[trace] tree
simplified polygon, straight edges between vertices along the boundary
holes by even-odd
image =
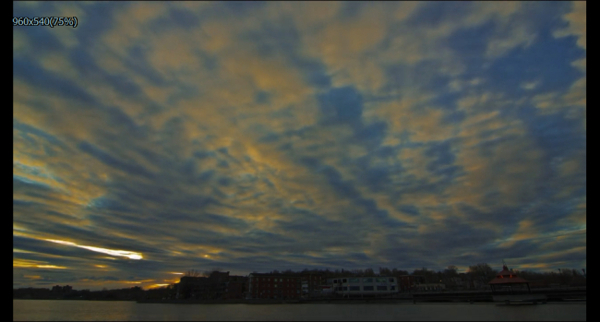
[[[356,269],[354,270],[353,271],[354,275],[357,276],[364,276],[364,271],[361,269]]]
[[[457,275],[457,266],[453,265],[449,265],[444,271],[444,273],[450,276],[454,276]]]
[[[495,271],[486,263],[478,263],[478,264],[471,266],[469,266],[469,270],[468,273],[474,277],[479,277],[492,278],[496,275],[496,271]]]
[[[422,276],[423,278],[423,282],[426,283],[432,283],[440,281],[437,278],[436,280],[435,271],[431,270],[428,270],[425,266],[420,269],[415,269],[412,274],[413,275]]]
[[[397,268],[393,268],[392,271],[392,275],[395,276],[409,275],[409,272],[404,270],[398,270]]]
[[[191,277],[200,277],[201,275],[201,273],[200,272],[193,269],[189,270],[184,274],[184,276]]]
[[[379,275],[382,276],[387,276],[391,275],[391,270],[389,268],[383,267],[379,267]]]

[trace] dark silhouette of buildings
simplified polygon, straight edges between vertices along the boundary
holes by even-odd
[[[243,299],[246,291],[247,278],[242,276],[230,276],[229,271],[224,272],[212,271],[208,277],[200,276],[186,276],[182,277],[177,285],[177,299],[196,299],[205,300],[228,299]]]
[[[398,280],[399,286],[399,290],[403,292],[412,291],[416,291],[417,289],[417,285],[422,284],[424,283],[424,279],[423,276],[417,275],[401,275],[403,276],[399,276]]]
[[[325,284],[325,276],[320,273],[303,273],[301,277],[302,296],[306,297],[310,297],[320,295],[322,292],[322,285]]]
[[[248,291],[247,298],[254,299],[298,299],[301,295],[301,276],[297,275],[272,273],[260,274],[262,273],[252,273],[249,275],[248,286]]]

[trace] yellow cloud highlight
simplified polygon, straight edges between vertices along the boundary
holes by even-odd
[[[42,277],[38,275],[24,275],[25,278],[36,280],[38,279],[42,279]]]
[[[453,135],[454,126],[443,121],[445,114],[442,110],[433,106],[428,106],[426,102],[433,98],[434,95],[422,94],[420,95],[406,98],[401,100],[382,103],[376,103],[368,104],[365,109],[364,116],[369,121],[379,120],[384,121],[388,124],[388,134],[383,145],[395,145],[400,143],[397,136],[404,131],[409,131],[412,141],[422,142],[443,140],[447,139]]]
[[[577,247],[565,250],[564,251],[554,252],[547,254],[541,255],[537,257],[540,261],[547,262],[551,262],[551,261],[564,256],[566,255],[573,254],[581,253],[585,254],[586,250],[586,246],[580,246],[582,247]]]
[[[536,34],[528,29],[525,24],[518,22],[513,22],[503,29],[502,31],[491,37],[487,45],[486,56],[490,58],[497,58],[508,52],[513,48],[519,46],[527,47],[532,44],[536,37]]]
[[[554,37],[563,37],[573,35],[578,37],[577,45],[586,50],[586,1],[572,1],[573,7],[571,12],[563,16],[563,19],[567,21],[570,25],[565,29],[558,30],[554,33]]]
[[[295,23],[297,28],[302,31],[302,35],[312,30],[320,27],[334,19],[342,6],[342,2],[338,1],[326,1],[321,2],[313,1],[307,2],[271,2],[266,11],[269,17],[274,20],[284,14],[291,16]]]
[[[56,269],[67,269],[67,267],[48,264],[44,261],[37,261],[33,260],[19,259],[13,258],[13,267],[24,268],[35,268]]]
[[[530,263],[526,264],[522,264],[515,267],[520,270],[531,269],[554,269],[554,263]]]
[[[193,44],[190,40],[190,34],[182,31],[169,31],[154,37],[153,42],[155,45],[149,56],[149,62],[166,76],[171,72],[179,71],[180,69],[195,70],[198,66],[200,62],[196,52],[195,54],[193,49]],[[172,49],[177,48],[177,50]]]
[[[35,252],[25,250],[17,249],[13,249],[13,253],[37,253]]]
[[[430,177],[431,177],[427,168],[427,164],[430,160],[430,158],[425,156],[426,149],[422,147],[417,147],[415,148],[404,148],[400,150],[399,156],[399,160],[410,175],[414,175],[416,180],[425,180],[429,181]]]
[[[145,279],[147,280],[131,281],[121,281],[122,283],[131,284],[140,284],[145,283],[152,282],[155,280],[153,279]]]
[[[580,118],[582,121],[581,128],[586,131],[586,119],[585,112],[587,104],[586,93],[587,84],[586,75],[573,83],[569,89],[562,95],[557,92],[550,92],[539,94],[531,98],[531,102],[536,106],[541,114],[546,114],[555,113],[561,109],[567,109],[567,118]],[[585,70],[585,59],[582,61],[575,61],[575,67],[581,67]],[[583,65],[577,65],[578,62]]]
[[[151,289],[165,287],[171,285],[169,284],[151,284],[153,285],[146,286],[146,288]]]
[[[511,237],[508,241],[499,245],[500,248],[508,247],[514,244],[516,241],[533,239],[539,236],[539,231],[533,227],[533,221],[526,219],[521,221],[520,220],[517,230]]]
[[[154,2],[145,3],[137,2],[132,2],[128,7],[122,10],[115,16],[114,21],[115,28],[106,34],[103,38],[105,44],[108,44],[111,49],[123,56],[129,47],[137,41],[143,40],[145,27],[152,20],[167,12],[165,3]]]
[[[266,59],[250,51],[248,52],[240,51],[222,58],[223,69],[221,71],[221,77],[224,79],[230,79],[238,84],[248,86],[248,85],[255,86],[257,90],[262,90],[268,92],[273,96],[271,105],[277,109],[302,100],[313,91],[305,85],[297,70],[289,68],[284,62],[274,58]],[[250,80],[252,84],[243,84],[244,79]],[[251,103],[249,99],[246,103]],[[249,97],[253,100],[253,96]]]
[[[372,3],[361,11],[358,17],[351,20],[330,20],[321,30],[305,33],[303,37],[305,44],[303,49],[307,54],[321,58],[326,65],[332,77],[333,84],[338,87],[350,84],[357,86],[361,90],[377,90],[384,82],[383,70],[372,60],[365,57],[367,51],[383,40],[386,30],[386,23],[382,17],[386,16],[386,5],[379,3]]]
[[[577,60],[571,63],[572,66],[577,68],[581,70],[581,71],[585,73],[586,71],[586,58],[582,58],[582,59]]]
[[[96,252],[107,254],[115,256],[126,257],[130,259],[139,260],[144,258],[141,253],[119,250],[115,250],[97,247],[81,245],[71,242],[59,240],[48,239],[44,239],[44,240],[55,243],[86,249]]]
[[[507,205],[516,205],[530,196],[541,173],[539,166],[543,159],[543,152],[532,140],[527,137],[524,125],[521,120],[501,115],[498,110],[513,102],[502,100],[502,96],[497,93],[485,93],[470,95],[459,99],[457,103],[458,107],[466,112],[467,116],[461,124],[458,136],[461,140],[452,144],[456,152],[456,165],[462,166],[467,175],[458,179],[454,186],[448,189],[446,196],[451,204],[462,202],[486,209],[500,204]],[[499,193],[498,197],[485,201],[485,194],[494,190]],[[515,154],[522,157],[515,159]]]
[[[530,82],[525,82],[521,84],[521,88],[525,89],[526,90],[532,90],[539,86],[540,82],[538,81],[534,81]]]

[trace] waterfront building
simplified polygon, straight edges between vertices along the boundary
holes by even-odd
[[[445,290],[445,284],[441,283],[429,283],[425,284],[420,284],[416,285],[416,290],[421,292],[426,291],[426,292],[431,291],[441,291]]]
[[[511,270],[510,271],[506,265],[503,265],[503,270],[495,276],[496,277],[489,282],[492,292],[492,296],[494,301],[510,303],[511,301],[528,302],[532,302],[537,303],[538,301],[542,302],[546,302],[546,296],[539,294],[532,294],[528,283],[525,279],[518,277],[516,273]]]
[[[399,290],[403,292],[411,291],[415,291],[417,290],[417,286],[424,283],[424,277],[420,275],[401,275],[398,280],[399,282]]]
[[[297,275],[270,273],[251,273],[248,277],[248,292],[246,298],[253,299],[298,299],[301,295],[301,276]]]
[[[321,286],[324,282],[324,275],[320,273],[303,273],[301,276],[301,285],[302,291],[301,293],[303,297],[307,297],[318,296],[322,295],[322,288]]]
[[[180,281],[177,285],[177,293],[176,298],[181,299],[198,299],[209,300],[226,298],[230,296],[227,293],[227,287],[230,280],[229,271],[225,272],[212,271],[208,277],[184,276],[180,278]],[[232,286],[232,292],[236,293],[240,286]],[[243,286],[241,290],[243,293]]]
[[[336,278],[327,279],[327,284],[332,285],[333,293],[344,296],[363,296],[392,294],[398,292],[398,283],[396,277],[340,277]]]
[[[229,278],[225,285],[225,293],[222,299],[244,299],[247,291],[248,278],[244,276],[229,276]]]
[[[506,265],[503,265],[503,270],[497,274],[495,278],[488,283],[493,291],[501,292],[504,291],[530,291],[529,284],[526,280],[522,278],[517,276],[517,274],[508,269]]]

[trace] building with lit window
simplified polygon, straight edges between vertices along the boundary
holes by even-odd
[[[327,280],[327,284],[332,285],[332,293],[335,294],[345,296],[354,296],[358,295],[361,296],[393,294],[398,292],[398,282],[396,277],[341,277],[339,278],[332,278]]]
[[[246,298],[253,299],[298,299],[301,295],[301,277],[297,275],[277,274],[272,274],[268,273],[264,274],[258,273],[251,273],[248,278],[248,290]]]
[[[403,275],[399,277],[399,285],[400,291],[404,292],[415,291],[418,289],[418,285],[423,284],[424,282],[424,277],[419,275]]]
[[[318,296],[322,295],[322,284],[325,282],[323,274],[319,273],[305,273],[300,275],[301,279],[302,296],[307,297]]]

